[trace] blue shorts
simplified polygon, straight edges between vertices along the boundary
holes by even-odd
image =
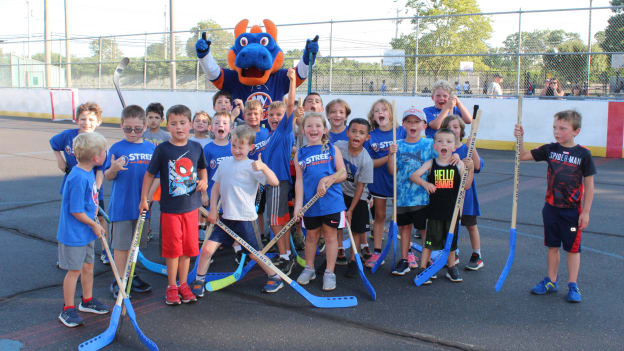
[[[233,231],[255,249],[259,251],[259,248],[253,228],[252,221],[240,221],[224,219],[222,217],[221,222]],[[234,243],[234,239],[222,229],[218,226],[215,225],[213,232],[209,239],[209,240],[230,246]]]
[[[548,247],[558,247],[563,246],[564,250],[571,253],[577,253],[581,252],[581,231],[578,227],[579,213],[579,209],[575,208],[562,208],[554,207],[546,202],[542,210],[544,227],[544,245]]]

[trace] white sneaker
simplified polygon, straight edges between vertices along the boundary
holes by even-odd
[[[301,285],[307,285],[310,281],[315,279],[316,278],[315,271],[314,269],[307,267],[304,268],[304,269],[297,279],[297,283]]]

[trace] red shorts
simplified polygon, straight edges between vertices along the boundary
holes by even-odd
[[[181,256],[196,256],[199,254],[198,239],[198,210],[193,210],[185,213],[161,213],[162,253],[162,257],[167,258],[177,258]]]

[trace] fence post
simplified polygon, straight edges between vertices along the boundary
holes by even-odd
[[[144,42],[144,58],[143,77],[143,89],[145,89],[147,88],[146,84],[147,78],[147,33],[145,33]]]
[[[101,88],[101,84],[102,66],[102,37],[100,37],[99,40],[99,48],[98,67],[98,82],[97,86],[99,90]]]
[[[593,0],[590,0],[589,13],[588,35],[587,45],[588,45],[587,69],[587,83],[586,95],[589,95],[590,84],[591,62],[591,35],[592,13],[592,4]]]
[[[516,79],[517,77],[516,88],[516,94],[519,98],[520,94],[520,85],[521,63],[521,48],[522,42],[521,44],[522,37],[521,33],[522,29],[521,22],[522,16],[522,12],[521,7],[518,12],[518,17],[519,15],[518,22],[519,20],[518,29],[518,35],[517,39],[518,43],[517,48],[517,72]]]
[[[333,45],[332,47],[333,31],[333,19],[331,19],[330,22],[330,29],[329,44],[330,42],[329,49],[330,64],[329,75],[329,94],[333,93],[332,92],[332,87],[333,67],[333,62],[332,51]]]
[[[419,39],[419,21],[420,21],[418,12],[417,11],[416,18],[416,35],[415,39],[414,60],[414,94],[415,96],[418,92],[418,61]]]

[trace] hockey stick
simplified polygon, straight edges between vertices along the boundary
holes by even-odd
[[[458,223],[459,213],[463,206],[465,195],[464,187],[469,173],[465,171],[462,176],[456,201],[449,229],[443,251],[438,259],[430,266],[425,269],[422,273],[415,277],[414,282],[417,286],[421,286],[425,282],[441,269],[442,269],[447,262],[454,235],[454,229]],[[476,136],[482,112],[478,105],[474,105],[473,117],[476,113],[476,118],[473,120],[470,137],[470,144],[468,149],[467,158],[471,158],[474,150],[476,140]]]
[[[374,288],[368,280],[365,275],[361,261],[360,255],[359,254],[357,248],[350,226],[347,222],[346,225],[346,229],[348,233],[352,248],[352,252],[355,257],[355,261],[358,268],[358,272],[363,283],[367,290],[371,296],[372,300],[375,301],[376,299],[376,292]]]
[[[216,224],[235,240],[248,250],[257,259],[268,267],[270,270],[279,275],[282,280],[289,285],[316,307],[321,308],[335,308],[352,307],[357,305],[357,298],[354,296],[328,297],[321,297],[313,295],[308,292],[297,283],[277,268],[268,257],[260,253],[234,232],[219,220],[218,219]]]
[[[519,173],[520,140],[519,136],[516,141],[515,156],[514,182],[513,189],[512,211],[509,242],[509,254],[505,265],[499,277],[495,286],[495,291],[498,292],[500,291],[512,266],[515,255],[516,239],[516,227],[517,209],[518,195]],[[522,118],[522,94],[518,98],[517,124],[521,124]]]
[[[147,213],[146,211],[142,211],[136,225],[130,254],[128,257],[128,260],[126,264],[124,281],[126,279],[126,295],[130,296],[130,292],[134,276],[134,272],[137,260],[140,242],[145,221]],[[124,307],[122,310],[122,316],[125,316],[126,309]],[[128,267],[130,267],[130,271],[128,273]]]
[[[220,279],[205,282],[205,286],[206,290],[213,292],[224,288],[238,281],[242,277],[242,273],[246,257],[246,253],[243,253],[240,260],[239,264],[236,270],[232,274]]]
[[[122,108],[125,108],[126,106],[124,99],[121,92],[120,87],[119,80],[121,72],[122,73],[129,63],[129,59],[125,56],[120,62],[116,68],[113,75],[113,83],[116,90],[122,106]]]
[[[292,235],[290,237],[290,241],[291,249],[295,257],[296,261],[299,265],[299,266],[304,267],[306,266],[306,262],[305,259],[298,255],[295,244],[294,243]]]
[[[102,208],[103,207],[98,206],[98,215],[103,217],[106,222],[110,224],[111,222],[109,217],[106,213]]]
[[[311,92],[312,88],[312,77],[313,67],[312,60],[313,56],[312,52],[309,52],[308,58],[309,56],[309,61],[308,78],[308,90],[307,92],[308,96]],[[317,34],[313,40],[311,41],[316,42],[317,42],[319,38],[319,37]]]
[[[100,236],[102,244],[111,263],[112,270],[120,290],[114,307],[111,316],[110,322],[108,328],[102,333],[91,339],[84,342],[79,345],[79,350],[98,350],[110,344],[114,339],[121,316],[121,307],[122,299],[127,312],[128,316],[131,321],[140,340],[148,349],[157,351],[158,347],[154,342],[145,335],[138,325],[135,313],[128,297],[125,292],[125,288],[117,270],[114,260],[105,238]]]
[[[210,224],[206,230],[204,240],[200,249],[200,252],[198,256],[197,256],[195,260],[193,269],[189,272],[187,280],[187,283],[190,285],[196,278],[199,261],[201,257],[201,252],[203,251],[206,244],[208,242],[211,235],[214,229],[214,224]],[[219,199],[217,205],[217,211],[218,213],[221,207],[221,199]]]
[[[436,250],[431,252],[431,260],[434,261],[438,259],[443,250]],[[412,243],[411,246],[412,249],[418,251],[418,252],[422,252],[422,247],[420,244],[416,243]],[[459,249],[458,252],[459,254]]]

